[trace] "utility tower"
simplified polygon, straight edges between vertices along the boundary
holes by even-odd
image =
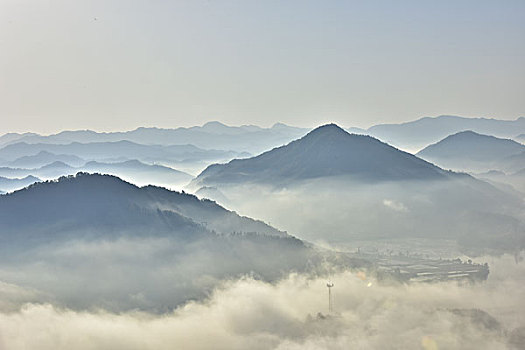
[[[327,282],[328,292],[328,309],[329,313],[332,313],[333,311],[333,302],[331,292],[331,288],[334,287],[334,283],[330,281]]]

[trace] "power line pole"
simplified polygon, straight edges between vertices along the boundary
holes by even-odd
[[[328,309],[329,313],[332,313],[333,311],[333,304],[331,292],[331,288],[334,287],[334,283],[330,281],[327,283],[328,291]]]

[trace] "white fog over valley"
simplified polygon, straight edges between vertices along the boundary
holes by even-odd
[[[49,152],[62,144],[43,138],[36,143],[16,142],[15,136],[0,149],[7,166],[0,168],[4,175],[17,174],[25,178],[5,177],[0,204],[0,345],[4,348],[80,349],[207,348],[400,348],[413,349],[460,348],[519,349],[525,338],[525,323],[521,287],[525,281],[525,212],[522,192],[511,184],[477,178],[475,173],[448,171],[368,135],[351,134],[333,123],[301,134],[296,140],[273,144],[265,153],[216,163],[201,150],[199,161],[210,165],[195,177],[168,166],[159,167],[153,157],[173,158],[173,145],[144,146],[154,150],[142,156],[133,142],[126,140],[135,152],[122,145],[106,155],[96,143],[72,143],[58,155]],[[521,154],[520,143],[504,139],[503,157]],[[475,153],[476,148],[469,144],[454,154]],[[256,130],[271,145],[272,132]],[[230,154],[241,154],[246,149],[232,144]],[[252,133],[223,125],[221,129],[234,133]],[[496,137],[482,137],[475,142],[495,142]],[[486,166],[499,157],[496,150]],[[327,280],[334,284],[328,297]],[[8,166],[25,163],[27,169]]]
[[[0,350],[257,349],[424,349],[525,349],[525,64],[525,3],[521,1],[303,1],[77,1],[0,0],[0,315]]]

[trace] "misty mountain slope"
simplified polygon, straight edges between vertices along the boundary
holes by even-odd
[[[77,171],[114,175],[139,185],[154,184],[162,185],[170,187],[177,186],[183,186],[189,183],[193,177],[189,174],[166,166],[145,164],[137,160],[129,160],[129,161],[113,163],[104,163],[92,161],[85,164],[84,166],[77,168]]]
[[[214,164],[205,169],[194,181],[194,185],[232,184],[249,182],[273,184],[277,185],[299,180],[327,177],[346,176],[368,181],[382,181],[444,179],[448,176],[445,171],[408,153],[396,149],[369,136],[350,134],[333,124],[319,127],[300,139],[252,158],[240,160],[236,159],[226,164]]]
[[[9,167],[16,168],[37,168],[56,162],[60,162],[65,163],[71,166],[77,167],[82,165],[87,162],[83,159],[74,155],[60,154],[54,154],[46,151],[42,151],[35,155],[25,156],[18,158],[13,161],[4,164]]]
[[[48,164],[36,169],[8,169],[4,168],[0,169],[0,173],[5,172],[14,171],[19,173],[24,172],[30,174],[34,174],[39,177],[43,179],[55,179],[62,176],[74,175],[78,171],[73,167],[63,162],[59,161],[55,161],[55,162]]]
[[[512,173],[507,174],[501,171],[492,170],[484,173],[476,174],[475,176],[481,179],[485,180],[490,181],[495,184],[501,186],[506,186],[510,185],[513,189],[519,191],[525,195],[525,168],[520,170]]]
[[[493,169],[497,169],[501,170],[500,165],[506,158],[525,152],[525,146],[510,139],[503,139],[492,136],[479,134],[472,131],[464,131],[449,136],[435,144],[429,146],[417,153],[417,156],[446,168],[458,169],[462,170],[487,171]]]
[[[147,186],[142,189],[154,198],[160,207],[177,212],[184,216],[189,217],[196,222],[200,223],[209,229],[222,233],[228,233],[239,232],[237,233],[255,232],[268,235],[285,237],[286,233],[278,230],[261,221],[238,215],[234,212],[229,211],[209,200],[201,200],[194,196],[188,194],[175,199],[172,192],[164,188],[152,186]]]
[[[200,188],[194,194],[200,198],[207,198],[212,199],[218,203],[222,204],[223,205],[227,205],[228,203],[228,199],[218,188],[214,187],[209,187],[205,186]]]
[[[287,235],[259,221],[239,216],[208,200],[200,200],[193,195],[170,191],[162,188],[150,186],[140,188],[113,176],[94,174],[79,173],[76,177],[62,177],[57,181],[38,183],[30,187],[5,196],[0,201],[0,227],[2,232],[18,231],[36,228],[40,231],[95,230],[117,231],[124,229],[134,233],[159,231],[166,232],[173,230],[184,221],[183,229],[189,228],[193,231],[207,232],[209,228],[221,234],[228,234],[236,232],[251,232],[285,237]]]
[[[514,120],[503,120],[483,118],[468,118],[456,116],[439,116],[437,117],[425,117],[414,121],[398,124],[381,124],[370,127],[366,132],[389,144],[405,149],[420,149],[441,140],[449,135],[466,130],[471,130],[478,133],[491,135],[506,138],[512,138],[517,134],[525,132],[525,117],[521,117]]]
[[[39,178],[29,175],[23,178],[9,178],[0,176],[0,190],[2,190],[5,194],[5,192],[9,192],[23,188],[36,182],[38,182],[41,180]]]
[[[501,169],[507,173],[514,173],[520,171],[520,170],[525,168],[525,152],[521,152],[521,153],[509,156],[497,162],[497,166]]]
[[[26,132],[28,133],[7,133],[3,135],[0,136],[0,145],[3,145],[8,144],[12,142],[16,142],[16,141],[26,137],[39,136],[38,134],[34,133]]]
[[[478,255],[485,249],[499,251],[513,251],[525,246],[525,207],[522,195],[513,190],[503,190],[467,175],[453,177],[449,180],[366,182],[345,178],[319,178],[297,183],[292,186],[278,187],[262,184],[223,185],[218,188],[228,200],[228,207],[249,216],[256,215],[298,237],[313,242],[324,242],[354,250],[364,241],[388,246],[393,241],[402,246],[413,246],[413,240],[453,242],[454,248],[463,251],[476,251]],[[427,244],[427,249],[431,251],[442,243]],[[207,193],[212,199],[214,193]]]
[[[69,238],[76,238],[73,232],[78,231],[83,235],[95,235],[124,231],[134,234],[162,232],[167,232],[175,228],[180,228],[185,231],[195,232],[202,231],[195,223],[174,213],[145,208],[140,205],[141,196],[140,189],[115,177],[107,176],[81,174],[75,177],[63,178],[52,182],[38,183],[28,188],[4,196],[0,201],[0,228],[3,240],[10,239],[14,241],[22,240],[26,244],[28,239],[34,239],[53,240],[55,235],[61,237],[65,235]]]
[[[28,176],[32,173],[31,169],[14,168],[6,167],[0,167],[0,176],[10,178],[19,178]]]
[[[62,176],[74,175],[79,172],[99,173],[117,176],[138,185],[146,185],[151,184],[169,187],[170,188],[174,187],[179,188],[189,183],[193,177],[186,173],[166,166],[145,164],[137,160],[129,160],[129,161],[110,163],[92,161],[78,167],[74,167],[59,161],[51,163],[39,168],[31,169],[0,167],[0,176],[15,177],[34,175],[42,179],[55,179]]]
[[[64,305],[75,308],[103,307],[112,310],[143,308],[151,310],[168,310],[189,299],[205,297],[222,279],[250,274],[266,280],[274,280],[291,271],[314,271],[334,255],[317,250],[300,240],[277,230],[261,222],[237,215],[208,200],[199,200],[195,196],[150,186],[141,188],[125,182],[114,176],[81,174],[74,177],[65,177],[53,182],[38,183],[25,189],[0,197],[0,280],[36,290]],[[350,260],[342,260],[349,267]]]
[[[62,176],[72,175],[76,174],[77,170],[73,167],[63,162],[59,161],[54,162],[38,168],[26,169],[28,168],[22,168],[0,167],[0,176],[9,177],[24,177],[28,176],[33,175],[42,179],[55,179]]]
[[[159,145],[150,145],[140,144],[125,140],[124,141],[81,143],[76,142],[65,144],[58,144],[36,143],[32,144],[24,142],[19,142],[7,145],[0,149],[0,157],[8,161],[16,161],[17,158],[36,155],[43,151],[56,154],[71,155],[90,161],[118,161],[134,159],[146,162],[172,162],[193,160],[194,161],[207,160],[205,161],[215,160],[217,161],[239,157],[247,156],[249,154],[230,151],[212,150],[205,150],[192,145],[171,145],[167,146]]]
[[[466,174],[449,172],[410,154],[400,151],[369,136],[351,135],[334,125],[328,125],[316,129],[301,139],[253,158],[233,161],[227,164],[210,166],[191,183],[193,188],[212,187],[220,191],[206,191],[211,198],[216,194],[228,199],[228,206],[249,216],[256,215],[302,238],[312,241],[326,241],[336,244],[348,244],[357,240],[394,239],[426,239],[451,240],[465,247],[490,248],[506,250],[525,245],[525,209],[522,196],[511,189],[505,191]]]

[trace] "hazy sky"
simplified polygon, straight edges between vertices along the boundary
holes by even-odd
[[[140,126],[174,127],[201,124],[210,120],[219,120],[229,124],[254,124],[268,126],[278,121],[301,126],[313,126],[330,120],[346,126],[366,127],[381,122],[401,122],[431,115],[448,114],[514,119],[525,114],[525,1],[421,1],[241,1],[33,0],[0,0],[0,134],[9,131],[55,132],[64,129],[89,128],[99,130],[131,129]]]

